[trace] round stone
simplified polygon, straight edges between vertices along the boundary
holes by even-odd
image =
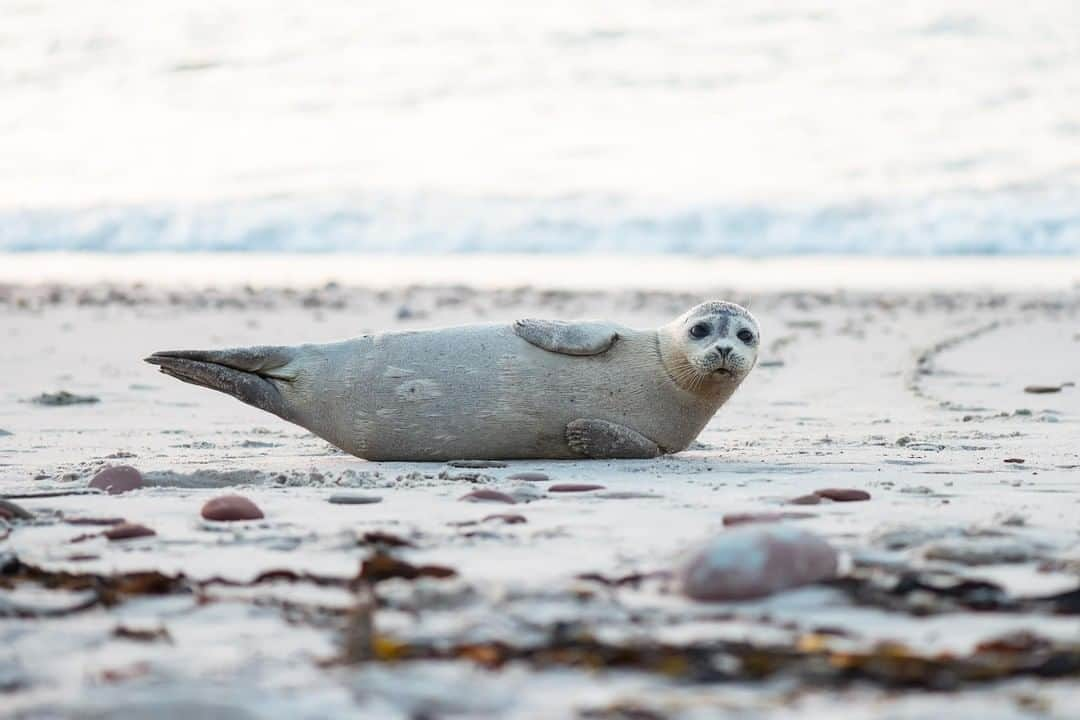
[[[818,582],[835,577],[838,566],[838,555],[828,542],[816,535],[787,525],[779,525],[741,528],[721,533],[690,552],[680,568],[678,576],[682,592],[692,599],[704,601],[740,601],[763,597],[782,591]]]
[[[527,471],[517,473],[507,476],[507,480],[531,482],[545,482],[550,480],[550,478],[547,474],[540,472]]]
[[[839,502],[865,501],[870,499],[870,494],[864,490],[844,488],[827,488],[814,491],[814,495],[819,497]]]
[[[504,513],[485,516],[482,521],[484,522],[493,521],[499,521],[508,524],[522,524],[527,522],[527,519],[523,516],[519,514]]]
[[[224,495],[209,500],[202,507],[201,514],[204,519],[214,521],[236,521],[255,520],[264,518],[263,512],[250,500],[240,495]]]
[[[112,541],[151,536],[157,535],[155,531],[143,525],[134,523],[122,523],[111,528],[103,533],[105,537]]]
[[[507,494],[493,489],[482,488],[473,491],[461,497],[460,500],[468,502],[496,502],[508,504],[516,504],[516,500],[511,496]]]
[[[587,492],[605,489],[605,486],[597,484],[579,483],[562,483],[553,485],[548,488],[548,492],[559,493]]]
[[[328,501],[333,504],[353,505],[372,504],[380,503],[383,499],[378,496],[355,494],[335,494],[330,496]]]
[[[144,483],[142,475],[138,470],[131,466],[121,465],[106,468],[97,473],[90,482],[89,487],[101,490],[110,494],[121,494],[142,487]]]

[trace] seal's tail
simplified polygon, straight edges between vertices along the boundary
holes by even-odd
[[[161,372],[185,382],[219,391],[234,396],[243,402],[274,414],[286,420],[293,420],[280,390],[295,378],[295,371],[288,367],[298,354],[294,348],[283,346],[260,346],[256,347],[201,351],[162,351],[154,353],[144,361],[158,366]]]

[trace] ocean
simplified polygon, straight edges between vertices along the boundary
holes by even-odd
[[[173,2],[26,0],[0,2],[0,251],[197,252],[492,253],[734,255],[1080,255],[1080,6],[1075,0],[935,2],[607,2],[385,1],[304,3],[232,0]]]

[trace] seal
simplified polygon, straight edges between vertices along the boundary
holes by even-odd
[[[304,427],[350,454],[370,460],[649,458],[686,449],[754,367],[760,342],[759,324],[747,310],[729,302],[706,302],[658,329],[638,330],[603,321],[566,322],[524,318],[511,324],[484,324],[368,335],[337,343],[195,351],[162,351],[145,358],[166,374],[189,383],[220,391]]]

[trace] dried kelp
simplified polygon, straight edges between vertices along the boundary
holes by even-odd
[[[1017,598],[1010,595],[1001,585],[988,581],[969,578],[942,571],[925,571],[907,570],[895,573],[878,569],[858,569],[847,576],[828,582],[830,586],[843,591],[857,605],[877,607],[885,610],[923,616],[961,611],[1024,612],[1044,612],[1069,615],[1080,614],[1080,588],[1062,593],[1038,598]]]

